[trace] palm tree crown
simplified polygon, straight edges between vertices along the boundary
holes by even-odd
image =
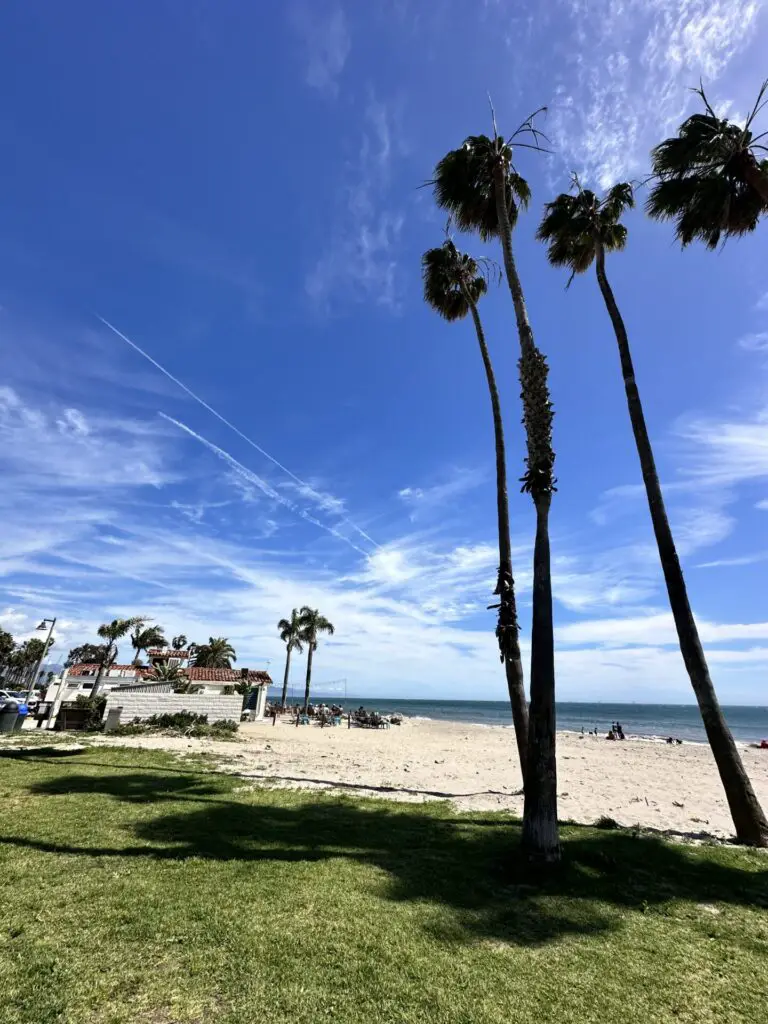
[[[766,80],[760,89],[756,103],[743,126],[718,116],[710,104],[702,88],[695,90],[704,102],[705,112],[692,115],[680,126],[677,135],[661,142],[652,152],[653,173],[656,179],[646,204],[646,210],[654,219],[675,221],[677,237],[683,246],[700,239],[708,248],[715,249],[720,240],[745,234],[755,229],[761,215],[768,213],[768,160],[762,156],[768,149],[761,141],[767,133],[755,136],[751,130],[755,118],[768,101]]]
[[[231,668],[231,662],[237,660],[234,649],[227,639],[222,637],[218,638],[210,637],[208,643],[199,646],[195,651],[194,663],[196,667],[219,668]]]
[[[426,251],[422,258],[422,271],[425,302],[449,322],[464,318],[470,310],[470,302],[476,303],[487,290],[487,283],[476,260],[469,255],[458,251],[452,240],[448,239],[440,246]]]
[[[131,635],[131,643],[136,652],[134,660],[134,663],[138,663],[142,652],[147,650],[152,647],[165,647],[166,641],[163,629],[157,625],[153,625],[145,627],[141,625],[137,625],[134,629]]]
[[[621,183],[612,187],[601,200],[589,189],[582,189],[574,178],[578,191],[574,194],[563,193],[545,206],[545,214],[537,232],[537,239],[549,243],[547,253],[551,265],[570,268],[572,275],[585,272],[592,264],[600,246],[606,251],[618,251],[625,247],[628,229],[618,221],[623,213],[634,206],[633,188],[629,183]]]
[[[146,621],[146,617],[137,616],[129,618],[116,619],[111,622],[100,625],[97,629],[98,636],[107,641],[105,655],[105,661],[109,661],[109,656],[112,652],[117,640],[124,638],[133,628],[143,626]]]
[[[171,641],[171,646],[173,650],[183,650],[187,648],[188,638],[183,634],[173,637]]]
[[[495,174],[500,173],[505,178],[508,215],[510,225],[515,225],[520,207],[527,207],[531,194],[527,182],[515,170],[512,162],[513,152],[512,141],[499,136],[492,138],[484,135],[468,136],[460,148],[447,153],[436,166],[434,179],[430,180],[438,206],[449,211],[458,228],[463,231],[477,231],[484,241],[498,235],[500,230],[495,197]]]
[[[283,618],[277,624],[281,641],[286,644],[288,650],[295,650],[299,653],[303,652],[302,638],[301,634],[302,628],[302,617],[298,610],[294,608],[292,611],[290,620]]]
[[[316,650],[318,645],[318,635],[324,632],[332,636],[335,631],[333,624],[316,610],[304,605],[300,610],[301,633],[301,641],[309,646],[311,650]]]

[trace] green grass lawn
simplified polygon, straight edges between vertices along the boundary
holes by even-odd
[[[446,804],[416,805],[251,788],[202,761],[179,760],[155,751],[90,747],[80,753],[38,746],[22,753],[6,746],[0,752],[0,1023],[5,1024],[242,1024],[319,1021],[458,1024],[620,1021],[736,1022],[768,1020],[768,858],[758,852],[714,846],[693,848],[619,831],[565,827],[565,865],[546,881],[530,875],[518,859],[519,824],[505,815],[459,815]]]

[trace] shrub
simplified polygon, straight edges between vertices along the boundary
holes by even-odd
[[[78,695],[74,700],[75,707],[87,710],[84,727],[85,731],[100,731],[103,725],[102,720],[104,711],[106,704],[106,696],[100,696],[94,697],[82,695]]]

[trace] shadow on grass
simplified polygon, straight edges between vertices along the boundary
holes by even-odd
[[[0,758],[25,761],[46,761],[50,759],[69,757],[85,753],[87,748],[83,747],[69,748],[36,746],[25,748],[14,748],[0,749]]]
[[[601,933],[621,926],[620,909],[650,911],[676,899],[768,908],[768,867],[741,851],[678,846],[624,830],[604,831],[570,825],[564,828],[564,864],[547,875],[532,873],[519,855],[520,823],[506,817],[457,817],[444,805],[424,807],[326,796],[310,798],[277,791],[260,792],[242,801],[232,794],[233,782],[208,775],[124,772],[118,770],[105,774],[64,774],[29,787],[34,795],[105,795],[127,803],[153,804],[177,800],[172,812],[126,822],[124,830],[135,837],[135,843],[110,847],[98,845],[98,830],[84,820],[81,845],[51,841],[25,834],[0,838],[8,845],[58,854],[103,857],[123,857],[161,861],[195,858],[248,864],[256,873],[269,863],[317,863],[339,858],[385,871],[384,896],[392,901],[414,901],[451,908],[452,916],[433,928],[438,939],[463,942],[480,938],[536,946],[566,934]],[[362,883],[381,895],[381,880],[361,875]]]

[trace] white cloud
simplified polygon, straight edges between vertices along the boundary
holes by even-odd
[[[570,646],[590,644],[610,648],[638,645],[654,647],[678,644],[672,613],[665,612],[656,614],[622,618],[595,619],[563,626],[557,629],[557,642]],[[768,640],[768,622],[745,624],[717,624],[699,620],[698,625],[701,639],[704,644],[709,644],[749,640]]]
[[[571,34],[563,48],[567,56],[551,109],[550,129],[557,151],[589,181],[597,181],[603,188],[646,169],[649,149],[685,115],[693,99],[687,89],[703,78],[707,84],[717,80],[752,39],[764,0],[589,0],[564,0],[565,16],[560,23],[570,24]]]
[[[683,467],[683,473],[699,486],[704,485],[726,487],[752,480],[768,477],[768,407],[742,419],[705,417],[680,422],[677,432],[679,437],[690,444],[689,455]]]
[[[739,339],[739,346],[747,351],[760,352],[768,351],[768,332],[761,332],[748,334]]]
[[[400,295],[397,250],[404,221],[402,213],[388,206],[388,195],[393,148],[392,109],[372,96],[368,101],[357,155],[339,192],[335,217],[328,244],[305,280],[307,296],[318,306],[328,309],[337,301],[368,301],[393,311],[399,308]]]
[[[408,486],[399,490],[396,495],[410,511],[411,521],[434,512],[442,514],[452,510],[452,506],[446,507],[446,503],[452,503],[465,494],[484,484],[488,478],[487,471],[478,468],[472,469],[457,468],[438,483],[426,487]]]
[[[329,96],[338,95],[338,81],[344,69],[351,47],[351,39],[346,17],[340,4],[320,4],[315,0],[311,4],[307,3],[294,8],[292,20],[294,27],[301,39],[306,58],[305,80],[309,86]]]
[[[695,567],[699,568],[741,567],[759,563],[768,560],[768,552],[763,551],[745,555],[719,559],[702,563]]]

